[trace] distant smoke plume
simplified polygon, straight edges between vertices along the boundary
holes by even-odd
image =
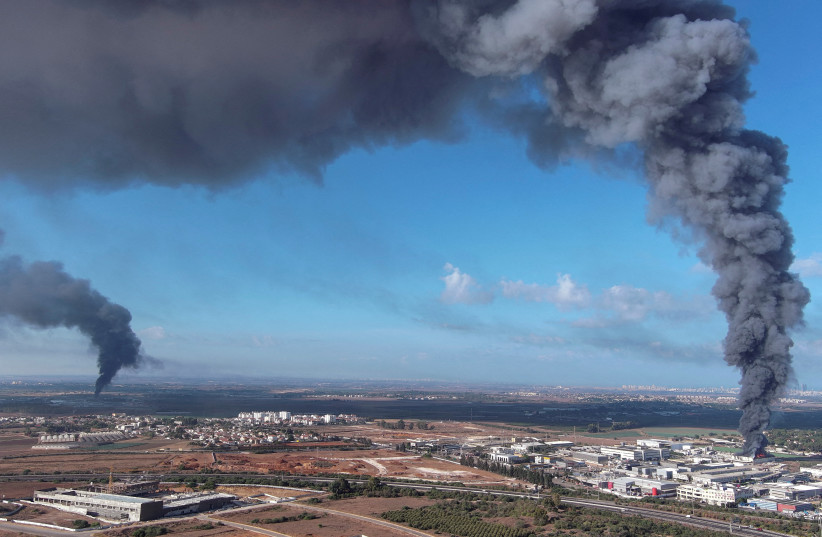
[[[26,267],[18,257],[10,257],[0,260],[0,316],[11,316],[37,328],[49,328],[62,327],[78,329],[89,338],[98,351],[99,376],[96,382],[95,395],[109,384],[121,367],[137,367],[140,361],[140,341],[129,326],[131,315],[127,309],[110,301],[92,288],[88,281],[76,279],[67,274],[57,262],[37,262]]]
[[[787,177],[784,148],[779,140],[743,128],[742,104],[750,95],[746,74],[755,57],[745,27],[734,21],[734,10],[714,0],[369,0],[355,2],[234,0],[228,3],[203,0],[125,2],[12,0],[0,3],[0,112],[7,127],[0,129],[0,172],[47,191],[87,183],[113,189],[137,180],[172,185],[191,183],[215,188],[256,177],[273,167],[319,178],[325,166],[348,149],[407,143],[424,138],[449,141],[459,137],[465,111],[476,111],[498,127],[528,139],[528,155],[547,167],[572,156],[604,155],[631,143],[643,150],[650,189],[650,220],[661,225],[681,224],[705,245],[699,254],[720,276],[713,291],[730,324],[725,344],[726,361],[742,370],[742,430],[748,452],[762,445],[772,403],[792,376],[788,329],[801,323],[808,292],[788,269],[792,261],[790,229],[778,209]]]

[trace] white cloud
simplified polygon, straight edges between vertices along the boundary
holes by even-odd
[[[690,272],[696,274],[709,274],[713,273],[713,269],[704,263],[700,261],[691,267]]]
[[[805,278],[818,277],[822,276],[822,253],[815,253],[807,258],[795,260],[791,267],[792,270],[798,273]]]
[[[137,332],[141,338],[152,340],[161,340],[166,338],[166,334],[164,328],[160,326],[152,326]]]
[[[569,274],[558,274],[556,286],[547,286],[536,284],[526,284],[522,280],[516,281],[502,280],[500,284],[503,296],[514,299],[522,299],[527,301],[552,303],[562,309],[573,307],[582,308],[587,306],[590,301],[590,293],[586,286],[576,284]]]
[[[574,320],[573,324],[580,327],[601,328],[617,324],[641,322],[652,316],[683,320],[698,318],[702,318],[715,312],[716,308],[710,298],[706,296],[698,296],[687,299],[678,298],[664,291],[652,291],[627,285],[616,285],[605,290],[597,299],[594,305],[596,312],[594,317]]]
[[[612,311],[622,320],[637,321],[644,319],[650,311],[671,310],[673,299],[667,292],[651,292],[646,289],[623,285],[618,285],[605,290],[602,296],[602,304],[604,309]]]
[[[466,304],[487,303],[493,301],[493,294],[482,289],[475,279],[466,273],[461,272],[459,268],[454,266],[450,263],[446,263],[444,269],[450,273],[441,278],[445,283],[445,289],[441,292],[440,300],[445,303],[449,304],[462,303]]]
[[[704,317],[716,311],[713,301],[709,296],[697,296],[689,298],[677,297],[663,291],[654,291],[629,285],[616,285],[606,289],[599,294],[592,294],[586,285],[574,281],[570,274],[558,273],[555,286],[502,279],[495,288],[506,299],[551,304],[561,310],[587,310],[590,316],[573,320],[572,325],[593,328],[602,328],[627,323],[640,323],[651,317],[685,320]],[[448,262],[443,268],[450,273],[440,279],[446,283],[439,300],[448,304],[485,304],[494,300],[494,292],[485,288],[472,277]]]

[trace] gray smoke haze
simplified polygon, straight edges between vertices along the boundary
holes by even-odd
[[[95,394],[99,394],[122,367],[136,368],[140,362],[140,341],[130,328],[131,314],[123,307],[110,301],[92,288],[88,281],[76,279],[66,273],[60,264],[55,262],[37,262],[27,266],[16,255],[0,260],[0,316],[11,316],[35,327],[44,329],[58,327],[75,328],[88,337],[98,350],[99,377],[96,382]]]
[[[327,164],[353,147],[371,148],[426,139],[454,141],[462,134],[466,112],[476,112],[504,131],[527,138],[529,157],[546,167],[571,157],[614,154],[629,144],[643,150],[649,189],[649,220],[701,240],[700,257],[719,274],[714,293],[729,323],[724,359],[741,370],[742,431],[748,453],[762,447],[772,404],[792,378],[789,329],[800,324],[809,293],[789,270],[793,235],[779,208],[787,173],[785,149],[779,140],[745,129],[742,105],[751,95],[745,75],[755,58],[745,26],[733,20],[735,11],[714,0],[374,0],[357,2],[233,0],[110,2],[90,1],[9,0],[0,4],[0,118],[0,173],[47,192],[82,185],[113,189],[139,180],[163,185],[198,184],[214,189],[256,178],[268,170],[295,171],[318,180]]]

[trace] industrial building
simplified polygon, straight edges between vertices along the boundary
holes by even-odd
[[[574,459],[581,460],[590,463],[596,464],[601,466],[607,464],[609,457],[606,455],[599,453],[583,451],[572,451],[570,456]]]
[[[85,433],[66,433],[51,435],[39,435],[38,442],[31,449],[71,449],[83,447],[91,447],[96,445],[116,442],[127,437],[121,431],[108,431],[107,432]]]
[[[810,483],[806,485],[795,485],[787,484],[780,486],[772,486],[769,491],[769,496],[775,499],[800,500],[805,500],[822,496],[822,483]]]
[[[192,494],[185,494],[168,496],[163,499],[163,516],[175,516],[218,509],[233,501],[237,497],[232,495],[223,493],[194,493]]]
[[[667,440],[656,439],[652,439],[637,439],[636,442],[637,446],[641,447],[652,448],[657,449],[664,448],[671,449],[671,442]]]
[[[662,460],[670,457],[670,449],[665,447],[657,448],[645,448],[637,446],[628,446],[612,447],[604,446],[600,448],[600,452],[605,455],[617,457],[623,460],[634,460],[638,461],[651,460]]]
[[[59,489],[55,488],[34,492],[33,502],[67,511],[117,522],[131,522],[152,520],[166,516],[174,516],[216,509],[224,506],[237,498],[233,495],[221,493],[198,493],[168,496],[161,499],[141,498],[130,496],[71,489]]]
[[[763,467],[759,467],[752,465],[742,465],[723,468],[719,468],[703,470],[692,474],[693,482],[702,485],[708,485],[746,481],[765,477],[773,474],[773,471]]]
[[[620,477],[604,483],[608,490],[619,495],[637,496],[676,497],[678,484],[674,482],[659,480],[628,477]]]
[[[160,482],[157,480],[140,480],[134,481],[91,484],[88,489],[94,492],[133,496],[151,494],[156,493],[160,488]]]
[[[127,521],[131,522],[152,520],[163,516],[163,502],[159,500],[70,489],[59,489],[55,488],[35,492],[33,496],[34,503],[44,504],[65,511],[116,521]]]
[[[743,507],[789,513],[793,513],[814,510],[814,506],[807,502],[803,502],[788,500],[779,500],[772,498],[751,498],[747,502],[739,507]]]
[[[692,501],[705,503],[709,505],[722,506],[728,506],[733,505],[740,499],[745,499],[753,497],[753,489],[746,487],[735,487],[719,485],[708,487],[690,484],[691,485],[680,485],[677,489],[677,499],[683,501]]]

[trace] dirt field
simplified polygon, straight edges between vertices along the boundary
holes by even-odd
[[[74,520],[83,520],[91,524],[98,522],[96,519],[75,513],[61,511],[46,506],[36,505],[26,505],[22,510],[11,516],[7,516],[8,520],[24,520],[55,525],[67,528],[71,528]]]
[[[371,537],[407,537],[407,533],[399,529],[393,529],[369,521],[326,512],[312,510],[296,504],[282,504],[275,506],[269,506],[259,509],[226,515],[220,515],[219,519],[258,527],[286,534],[295,537],[338,537],[342,535],[367,535]],[[418,506],[430,504],[431,500],[411,498],[383,499],[371,498],[375,509],[381,508],[386,500],[405,500],[404,504],[398,503],[390,505],[407,505]],[[314,518],[275,523],[265,523],[266,519],[275,519],[279,517],[299,517],[305,513]],[[338,501],[328,504],[329,509],[341,510]],[[326,507],[326,504],[321,504],[317,507]],[[371,512],[362,513],[371,516]],[[425,503],[417,504],[417,500]]]
[[[0,482],[0,493],[6,500],[29,499],[33,496],[34,491],[55,486],[54,484],[40,481],[33,481],[31,482]],[[88,482],[63,482],[58,484],[60,487],[69,488],[88,485]]]
[[[426,497],[369,498],[367,497],[357,497],[348,499],[338,500],[331,502],[323,502],[320,506],[339,511],[367,516],[378,517],[382,513],[388,511],[401,509],[405,506],[415,508],[433,504],[437,502]]]
[[[223,473],[244,472],[275,475],[280,474],[348,474],[352,476],[378,476],[384,479],[397,478],[466,483],[481,486],[510,485],[516,482],[494,474],[438,460],[389,449],[355,450],[335,449],[328,444],[318,444],[311,448],[299,443],[294,446],[298,450],[264,454],[244,452],[212,452],[188,451],[191,447],[185,440],[139,439],[108,445],[95,450],[32,450],[37,440],[18,433],[0,434],[0,474],[31,474],[39,477],[73,472],[108,474],[112,469],[116,473],[151,473],[200,472],[204,470],[215,470]],[[425,429],[408,429],[396,430],[373,424],[350,426],[331,426],[323,432],[350,437],[361,436],[371,438],[374,442],[392,445],[408,442],[434,440],[467,446],[490,440],[509,440],[514,433],[521,437],[523,432],[512,428],[469,422],[445,422],[427,422]],[[15,498],[30,496],[32,490],[48,487],[51,483],[44,481],[36,486],[13,485],[0,482],[0,492]]]
[[[179,521],[167,520],[162,521],[151,524],[165,527],[169,533],[179,536],[192,537],[259,537],[259,534],[248,530],[237,529],[229,526],[198,519],[177,520]],[[123,526],[118,528],[96,533],[96,535],[101,535],[107,537],[129,537],[135,528],[128,526]],[[206,529],[209,525],[214,527],[210,529]],[[141,527],[146,526],[141,524]]]
[[[315,474],[343,473],[355,476],[377,476],[381,478],[398,478],[467,483],[481,485],[513,484],[515,480],[508,479],[495,474],[432,458],[406,454],[392,450],[377,450],[335,451],[318,451],[262,454],[236,453],[221,453],[217,455],[218,463],[213,467],[225,472],[247,472],[276,474],[280,472],[287,472],[310,475]]]
[[[390,444],[418,440],[441,440],[464,444],[483,442],[493,439],[499,440],[506,439],[510,440],[512,435],[521,436],[536,436],[543,438],[556,433],[547,429],[537,428],[538,432],[526,432],[520,427],[505,427],[498,425],[477,422],[429,421],[425,430],[420,428],[398,430],[379,427],[378,422],[372,423],[338,427],[332,426],[324,427],[323,432],[330,434],[337,434],[343,436],[369,437],[373,442]]]

